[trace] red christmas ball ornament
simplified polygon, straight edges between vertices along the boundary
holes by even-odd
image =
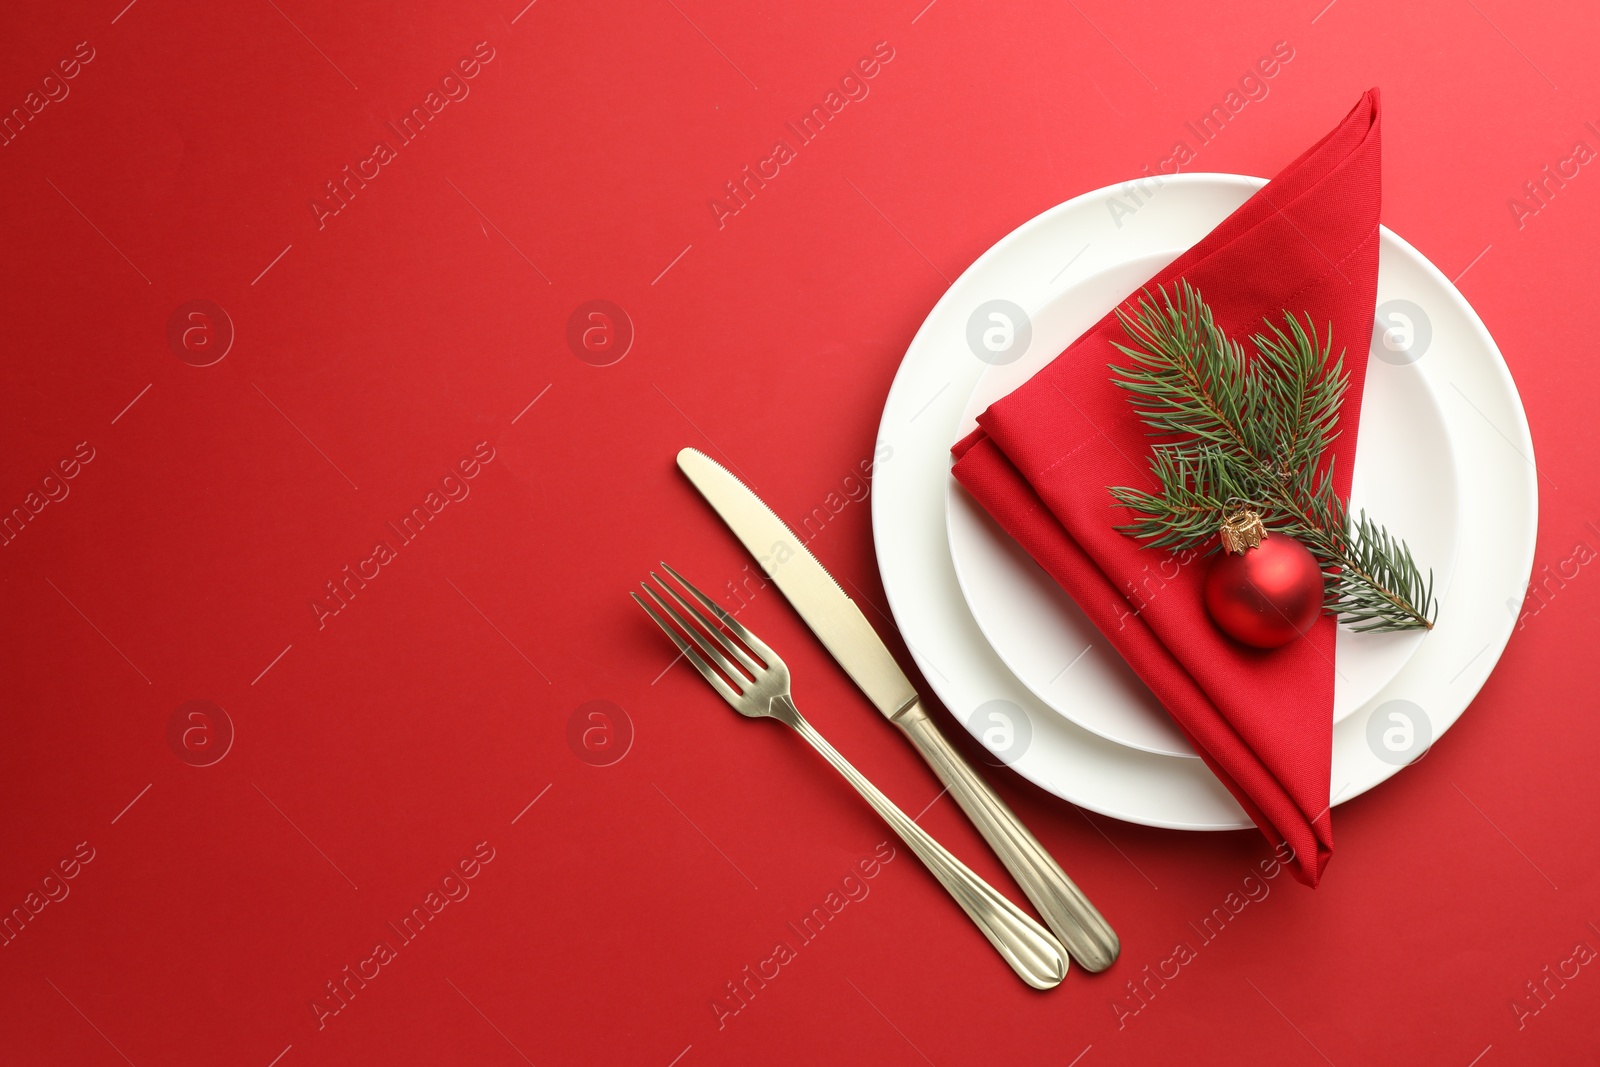
[[[1315,558],[1300,542],[1282,533],[1268,537],[1257,514],[1246,511],[1229,517],[1221,531],[1224,552],[1212,564],[1203,586],[1206,609],[1217,626],[1234,639],[1256,648],[1269,649],[1283,646],[1308,630],[1322,611],[1324,591],[1321,569]]]

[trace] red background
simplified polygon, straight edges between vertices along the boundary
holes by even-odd
[[[95,57],[1,149],[0,504],[9,515],[82,440],[95,456],[0,552],[3,592],[0,910],[23,907],[82,841],[94,856],[0,947],[0,1060],[9,1063],[681,1063],[1127,1063],[1157,1061],[1498,1064],[1588,1061],[1600,1046],[1600,968],[1587,966],[1520,1017],[1512,1004],[1583,943],[1600,950],[1593,624],[1600,583],[1583,564],[1600,547],[1589,361],[1600,182],[1586,166],[1521,226],[1506,202],[1600,126],[1594,12],[1574,2],[1540,12],[1502,0],[1133,6],[1105,3],[716,5],[703,1],[404,4],[110,2],[12,9],[0,45],[0,106],[9,114],[85,39]],[[1570,575],[1531,607],[1483,694],[1425,761],[1337,811],[1337,855],[1315,893],[1279,877],[1210,944],[1191,931],[1268,853],[1257,833],[1183,834],[1120,824],[1076,809],[996,770],[997,786],[1120,930],[1123,961],[1043,995],[1025,989],[904,851],[721,1029],[711,1004],[888,835],[865,806],[786,731],[737,718],[673,657],[625,592],[662,556],[719,591],[749,562],[671,465],[679,446],[695,444],[739,469],[795,524],[871,456],[878,413],[902,351],[947,282],[1003,233],[1052,204],[1152,166],[1280,40],[1295,56],[1188,168],[1269,175],[1332,125],[1370,84],[1385,91],[1385,221],[1455,278],[1496,335],[1523,393],[1541,466],[1540,570]],[[742,615],[790,662],[811,720],[913,813],[939,794],[931,773],[851,687],[770,587]],[[881,41],[894,53],[855,101],[721,229],[707,203]],[[482,441],[495,453],[469,487],[319,630],[312,602]],[[485,40],[495,58],[321,230],[309,203]],[[482,841],[495,858],[321,1029],[313,1003]],[[881,606],[866,501],[850,502],[812,543],[823,561]],[[623,307],[637,334],[624,360],[595,368],[568,350],[567,318],[595,298]],[[196,298],[225,308],[237,337],[220,363],[194,368],[168,346],[168,318]],[[220,762],[191,766],[168,724],[189,700],[220,704],[236,735]],[[633,739],[621,761],[595,767],[568,722],[591,699],[620,704]],[[997,885],[1016,890],[947,797],[921,821]],[[1181,940],[1198,954],[1134,1015],[1112,1006]]]

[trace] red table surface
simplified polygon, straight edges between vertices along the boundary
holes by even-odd
[[[4,512],[0,897],[0,1062],[26,1064],[672,1064],[1249,1062],[1449,1065],[1594,1062],[1600,1045],[1600,881],[1594,621],[1600,594],[1591,327],[1600,221],[1600,89],[1592,5],[1536,9],[1502,0],[1129,6],[1106,3],[620,3],[311,4],[114,1],[10,8],[0,46]],[[821,761],[782,728],[740,720],[682,665],[625,593],[663,556],[734,604],[751,562],[672,466],[676,449],[693,444],[737,467],[791,523],[812,515],[818,557],[883,609],[860,471],[901,353],[947,284],[1002,234],[1064,198],[1159,167],[1186,140],[1193,169],[1269,175],[1322,133],[1372,84],[1385,92],[1385,221],[1454,278],[1484,318],[1519,382],[1539,459],[1538,595],[1480,697],[1426,760],[1337,811],[1337,851],[1321,889],[1250,877],[1270,855],[1258,833],[1188,834],[1131,826],[1078,809],[996,769],[997,788],[1115,923],[1125,947],[1115,968],[1039,995],[1021,984],[903,848],[865,866],[889,833]],[[741,613],[792,665],[802,708],[866,774],[984,875],[1020,895],[933,777],[767,586]],[[632,346],[610,366],[568,342],[568,319],[594,299],[622,309]],[[1237,90],[1253,97],[1204,145],[1188,126]],[[833,93],[837,111],[809,142],[790,129]]]

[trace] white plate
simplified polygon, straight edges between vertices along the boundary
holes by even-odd
[[[947,521],[951,553],[966,602],[992,647],[1017,678],[1049,708],[1103,737],[1145,751],[1195,758],[1193,749],[1160,704],[1066,594],[982,509],[952,477],[947,484]],[[1427,379],[1409,366],[1372,358],[1365,384],[1351,503],[1352,514],[1364,509],[1407,540],[1420,564],[1434,573],[1436,594],[1444,600],[1452,578],[1459,508],[1453,452],[1442,414]],[[1136,254],[1078,282],[1058,286],[1029,310],[1031,342],[1026,351],[984,370],[970,394],[955,437],[966,436],[987,406],[1015,390],[1127,296],[1178,256],[1180,248],[1152,254]],[[1361,635],[1342,627],[1337,630],[1333,714],[1336,723],[1359,710],[1398,674],[1426,637],[1422,631]],[[1161,596],[1161,571],[1140,579],[1144,597]],[[1367,345],[1368,335],[1341,343]]]
[[[1121,187],[1100,189],[1053,208],[1007,235],[963,273],[930,313],[906,354],[886,402],[878,439],[891,453],[874,468],[873,523],[878,562],[895,619],[935,693],[969,729],[1028,779],[1074,803],[1129,822],[1186,829],[1234,829],[1252,823],[1201,761],[1136,749],[1107,740],[1053,712],[1018,680],[989,645],[961,594],[944,527],[949,455],[969,395],[986,365],[966,346],[967,321],[982,302],[998,298],[1037,308],[1055,287],[1068,287],[1131,260],[1193,245],[1259,188],[1263,180],[1231,175],[1191,174],[1171,177],[1131,215],[1112,216],[1108,201]],[[1334,729],[1330,802],[1348,800],[1391,776],[1452,725],[1485,681],[1512,631],[1531,569],[1537,513],[1536,471],[1525,415],[1503,360],[1480,320],[1446,278],[1403,240],[1382,231],[1377,305],[1387,316],[1393,300],[1409,301],[1417,338],[1401,371],[1422,377],[1436,399],[1461,472],[1454,580],[1442,601],[1438,624],[1394,678]],[[997,711],[1013,719],[1005,730],[995,728]]]

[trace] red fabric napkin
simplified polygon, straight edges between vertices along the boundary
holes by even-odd
[[[979,419],[979,429],[955,446],[955,477],[1070,595],[1164,704],[1201,756],[1274,844],[1293,848],[1292,870],[1302,882],[1315,886],[1331,854],[1330,781],[1335,622],[1322,616],[1304,638],[1272,652],[1250,649],[1221,634],[1202,606],[1202,583],[1209,560],[1198,553],[1182,566],[1166,550],[1151,550],[1113,528],[1133,518],[1106,491],[1112,485],[1155,488],[1148,467],[1149,438],[1123,391],[1111,385],[1109,364],[1128,362],[1110,343],[1125,336],[1110,314],[1018,390],[990,407]],[[1373,88],[1329,134],[1301,155],[1202,240],[1149,282],[1151,288],[1185,279],[1207,299],[1222,330],[1242,341],[1285,312],[1311,316],[1320,334],[1331,325],[1335,353],[1343,348],[1349,383],[1333,454],[1337,491],[1348,500],[1375,299],[1380,195],[1379,92]],[[1121,306],[1133,311],[1137,292]]]

